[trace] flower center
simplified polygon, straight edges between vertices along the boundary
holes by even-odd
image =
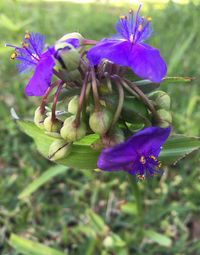
[[[144,165],[146,162],[146,160],[144,156],[141,156],[140,159],[140,163]]]

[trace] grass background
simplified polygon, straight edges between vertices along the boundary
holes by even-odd
[[[141,244],[138,239],[137,232],[140,227],[137,221],[135,208],[136,202],[126,175],[122,173],[113,174],[70,170],[45,185],[25,201],[18,200],[17,196],[30,182],[49,168],[52,164],[40,156],[31,140],[19,130],[10,117],[10,108],[14,107],[19,114],[25,116],[31,116],[39,102],[38,98],[28,98],[24,96],[23,89],[29,77],[17,75],[15,63],[9,60],[11,50],[1,46],[0,51],[0,172],[0,255],[20,255],[9,246],[7,239],[12,232],[53,247],[70,254],[99,254],[103,255],[110,254],[174,254],[178,255],[187,254],[200,255],[200,198],[199,154],[194,154],[181,162],[175,167],[170,167],[162,178],[140,184],[145,217],[145,229],[163,234],[159,237],[155,236],[154,243],[145,238]],[[173,123],[174,129],[179,133],[195,136],[200,136],[200,127],[199,64],[200,40],[199,19],[200,7],[198,1],[184,5],[160,2],[154,4],[144,0],[143,13],[153,17],[153,26],[156,33],[148,42],[152,45],[159,48],[168,65],[168,76],[193,76],[197,79],[190,84],[172,84],[162,88],[169,93],[172,99]],[[25,30],[39,32],[46,35],[46,40],[50,44],[66,33],[76,31],[91,39],[99,39],[114,33],[114,25],[119,15],[127,12],[132,5],[128,4],[119,6],[96,4],[79,4],[59,2],[7,1],[2,0],[0,4],[0,41],[3,46],[5,42],[16,44],[20,43]],[[162,238],[171,238],[172,243],[163,246]],[[99,215],[102,219],[94,220],[93,212]],[[126,201],[126,206],[120,206]]]

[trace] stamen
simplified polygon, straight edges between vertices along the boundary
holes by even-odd
[[[133,10],[131,8],[129,11],[129,14],[132,14],[133,12]]]
[[[125,19],[125,16],[123,15],[121,16],[120,17],[121,20]]]
[[[162,164],[161,161],[158,161],[158,168],[161,168]]]
[[[30,34],[27,30],[25,33],[24,39],[30,39]]]
[[[145,177],[144,175],[137,175],[137,178],[142,181],[146,178]]]
[[[144,156],[141,156],[140,159],[141,164],[145,164],[146,162],[146,160]]]
[[[10,58],[11,60],[15,60],[17,56],[17,52],[15,51],[11,54]]]
[[[148,157],[152,159],[155,161],[157,161],[157,158],[155,156],[151,155]]]
[[[142,24],[139,24],[138,29],[139,32],[141,32],[143,28]]]
[[[148,16],[150,17],[147,17],[147,21],[150,22],[152,21],[152,17]]]

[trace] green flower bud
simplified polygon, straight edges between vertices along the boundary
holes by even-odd
[[[108,130],[111,124],[112,120],[112,114],[111,112],[104,108],[103,110],[97,112],[95,111],[90,115],[89,122],[90,127],[94,132],[95,133],[102,135],[105,134]]]
[[[80,55],[79,51],[70,44],[66,42],[62,42],[58,41],[55,45],[55,49],[56,53],[55,52],[55,57],[58,61],[58,68],[60,69],[65,68],[69,71],[71,71],[77,69],[79,65],[80,61]]]
[[[79,42],[81,45],[83,40],[84,40],[83,36],[79,33],[75,32],[71,33],[69,33],[65,35],[58,40],[58,42],[62,41],[66,41],[68,39],[74,38],[79,40]]]
[[[75,116],[70,116],[72,117],[67,118],[64,123],[63,127],[61,128],[60,133],[63,139],[67,140],[67,141],[71,142],[79,140],[85,136],[86,132],[86,127],[85,123],[81,121],[78,127],[76,127],[75,122]]]
[[[124,142],[125,139],[123,131],[119,128],[117,127],[112,128],[109,132],[109,133],[102,137],[102,141],[105,147],[110,147],[120,143]]]
[[[158,114],[161,120],[159,124],[160,127],[164,128],[169,126],[172,122],[172,116],[170,112],[163,109],[161,109],[157,111]]]
[[[42,114],[40,110],[40,107],[38,107],[35,111],[34,118],[34,122],[36,126],[42,129],[44,129],[44,120],[46,116],[44,115],[46,114]]]
[[[78,109],[79,101],[79,97],[78,96],[74,96],[70,101],[68,105],[68,112],[72,114],[76,114]]]
[[[51,132],[59,132],[62,126],[62,121],[61,121],[57,119],[54,121],[53,122],[51,116],[49,116],[45,118],[44,123],[44,127],[46,131]]]
[[[162,91],[156,91],[150,94],[150,99],[154,100],[155,104],[155,107],[158,109],[163,109],[168,110],[170,109],[171,101],[170,97],[166,92]]]
[[[60,159],[69,155],[71,151],[71,144],[63,140],[56,140],[50,145],[49,150],[48,157],[49,159],[54,161]]]

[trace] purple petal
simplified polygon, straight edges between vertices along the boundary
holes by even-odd
[[[42,96],[50,85],[51,83],[52,78],[53,74],[53,68],[55,64],[55,63],[49,51],[46,51],[46,52],[42,54],[41,58],[36,67],[34,73],[32,77],[28,83],[25,89],[25,91],[26,95],[31,96]]]
[[[95,46],[90,49],[87,54],[87,57],[92,65],[97,65],[103,59],[107,59],[119,65],[126,66],[128,65],[128,56],[131,45],[129,41],[123,40],[107,39],[105,39],[103,40]]]
[[[168,128],[150,127],[144,129],[140,131],[135,134],[125,142],[110,148],[102,150],[102,151],[98,159],[97,165],[100,169],[108,171],[117,170],[126,170],[131,173],[136,171],[135,167],[138,166],[138,159],[142,155],[146,156],[153,155],[156,157],[160,154],[161,147],[168,137],[172,128]]]
[[[161,56],[159,50],[156,49],[145,44],[133,44],[129,56],[129,65],[135,74],[142,78],[147,79],[148,79],[154,82],[159,83],[166,74],[167,72],[167,67],[165,62]]]

